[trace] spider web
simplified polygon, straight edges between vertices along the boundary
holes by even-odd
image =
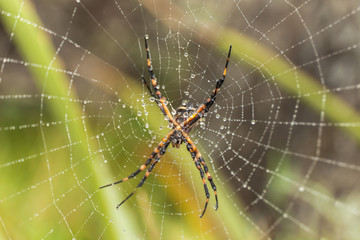
[[[359,52],[360,5],[358,1],[277,1],[267,0],[255,1],[117,1],[73,1],[20,1],[0,1],[1,22],[0,67],[0,182],[0,237],[6,239],[52,239],[57,238],[90,239],[269,239],[356,239],[360,233],[359,176],[360,108]],[[227,76],[214,105],[201,123],[189,133],[204,158],[218,188],[219,208],[216,212],[212,207],[215,203],[211,190],[210,204],[203,218],[198,218],[206,201],[200,176],[184,145],[179,149],[170,147],[141,189],[116,211],[116,205],[132,192],[144,174],[115,186],[99,190],[100,186],[117,181],[129,175],[141,165],[169,130],[168,123],[141,82],[142,75],[149,81],[143,38],[148,33],[153,66],[160,88],[173,112],[184,100],[200,104],[210,95],[223,71],[229,44],[233,46]]]

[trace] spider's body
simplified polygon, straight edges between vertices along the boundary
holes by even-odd
[[[175,121],[180,125],[184,122],[191,116],[195,113],[198,107],[197,105],[190,103],[184,103],[179,107],[177,109],[175,115]],[[184,141],[183,137],[181,133],[181,132],[175,130],[175,132],[172,137],[171,142],[172,146],[177,148],[181,147],[180,146]],[[190,131],[196,124],[194,124],[187,127],[184,126],[183,129],[184,132],[189,133]],[[177,129],[175,125],[173,125],[173,129]]]
[[[175,116],[175,121],[179,124],[180,124],[187,120],[189,117],[190,116],[194,114],[198,108],[198,106],[194,104],[190,103],[184,103],[179,107],[177,108]],[[191,130],[189,128],[189,130],[187,132]]]
[[[206,201],[204,209],[200,217],[202,217],[206,211],[210,195],[207,187],[205,175],[211,186],[214,192],[216,202],[215,209],[218,209],[218,202],[216,186],[208,170],[208,168],[203,157],[196,147],[194,143],[190,138],[188,134],[193,127],[197,124],[197,121],[202,119],[215,101],[218,92],[225,79],[226,74],[231,52],[231,44],[230,46],[227,59],[222,77],[216,81],[216,85],[210,96],[203,104],[199,106],[189,103],[183,103],[176,111],[175,116],[172,116],[166,104],[166,98],[162,96],[151,64],[150,54],[147,41],[149,35],[145,35],[145,46],[146,50],[148,71],[151,79],[152,91],[146,80],[142,77],[143,82],[147,88],[150,94],[155,100],[161,111],[165,116],[172,128],[172,129],[162,140],[150,155],[146,162],[142,165],[134,172],[127,177],[119,181],[100,187],[101,188],[109,187],[128,180],[134,177],[149,166],[143,178],[136,188],[140,188],[144,183],[157,163],[158,163],[162,155],[165,154],[166,150],[170,143],[171,143],[173,147],[179,148],[182,143],[186,144],[187,149],[190,153],[196,166],[200,173],[206,197]],[[124,199],[121,203],[117,205],[117,209],[121,205],[134,194],[134,190],[129,196]]]

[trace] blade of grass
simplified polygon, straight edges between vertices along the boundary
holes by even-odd
[[[222,38],[217,40],[216,45],[225,52],[231,42],[233,46],[232,58],[234,61],[247,60],[242,62],[252,67],[256,67],[265,74],[279,86],[286,91],[296,96],[299,94],[302,101],[315,110],[319,112],[324,111],[325,117],[331,121],[338,123],[356,123],[360,122],[360,114],[337,95],[328,90],[312,77],[299,69],[295,69],[284,59],[275,52],[259,44],[255,45],[255,40],[232,29],[227,28],[223,30]],[[354,137],[360,142],[360,128],[345,127],[344,130],[350,135]],[[326,94],[326,104],[325,109],[322,109],[322,94]]]
[[[42,26],[41,22],[34,7],[30,1],[26,0],[0,0],[0,9],[9,14],[1,14],[2,20],[8,32],[14,31],[13,40],[19,52],[25,61],[46,67],[33,68],[29,68],[37,86],[41,92],[51,96],[57,96],[61,98],[68,99],[65,103],[68,107],[64,109],[64,102],[60,101],[49,101],[49,110],[53,118],[63,121],[66,115],[68,119],[75,119],[82,114],[80,105],[70,101],[70,98],[77,99],[73,88],[70,96],[68,96],[69,80],[67,76],[59,71],[50,70],[50,68],[61,69],[65,69],[58,56],[56,56],[54,47],[48,34],[47,34],[39,28],[20,20],[16,17],[20,10],[20,18],[35,24]],[[105,207],[106,213],[119,227],[110,228],[113,239],[125,239],[131,233],[140,232],[136,228],[136,218],[128,211],[115,211],[113,203],[118,201],[118,197],[115,191],[103,191],[101,194],[101,202]],[[94,160],[92,156],[89,137],[94,136],[91,129],[87,127],[87,133],[85,133],[84,127],[80,121],[72,121],[71,136],[77,139],[81,139],[84,142],[78,150],[82,156],[90,156],[90,159]],[[97,187],[102,185],[104,176],[109,176],[111,175],[107,168],[96,169],[93,160],[90,164]],[[16,20],[16,28],[13,27]],[[122,231],[123,227],[128,231]],[[49,218],[49,222],[53,221]]]

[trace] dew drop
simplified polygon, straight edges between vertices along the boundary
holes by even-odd
[[[150,97],[150,102],[154,102],[155,100],[155,98],[154,97]]]
[[[191,74],[191,77],[192,79],[195,78],[195,74]]]
[[[216,114],[216,118],[219,119],[220,118],[220,114]]]
[[[137,114],[139,116],[143,115],[142,114],[141,111],[138,111]]]
[[[255,125],[256,121],[255,120],[251,120],[251,124],[254,125]]]
[[[184,57],[188,58],[186,57],[188,57],[188,53],[186,52],[184,53]]]
[[[184,93],[187,97],[189,94],[189,92],[188,91],[184,91]]]

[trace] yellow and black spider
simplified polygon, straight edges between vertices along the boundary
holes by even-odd
[[[120,203],[116,206],[118,208],[133,195],[136,189],[141,187],[144,183],[155,166],[159,161],[161,157],[165,152],[171,142],[173,147],[179,148],[182,143],[186,144],[187,149],[190,153],[202,179],[206,196],[206,202],[200,218],[203,216],[207,208],[210,196],[206,182],[205,175],[210,183],[214,193],[216,201],[215,210],[218,210],[218,199],[216,186],[208,170],[208,168],[202,156],[189,136],[188,133],[199,119],[204,117],[204,114],[208,112],[213,103],[215,102],[216,96],[225,79],[226,74],[231,52],[232,46],[230,45],[224,71],[222,77],[216,81],[216,85],[209,98],[199,107],[195,105],[187,103],[182,104],[177,110],[174,119],[168,108],[166,98],[162,96],[162,95],[157,84],[157,80],[153,71],[148,44],[147,39],[148,41],[149,35],[144,36],[147,59],[147,64],[152,86],[155,92],[155,95],[144,78],[142,77],[143,82],[147,88],[150,94],[154,99],[162,112],[168,120],[172,127],[172,130],[163,138],[159,144],[151,154],[145,163],[138,169],[127,177],[119,181],[100,187],[100,189],[118,184],[126,181],[134,177],[144,170],[150,165],[143,178],[137,186],[135,190]]]

